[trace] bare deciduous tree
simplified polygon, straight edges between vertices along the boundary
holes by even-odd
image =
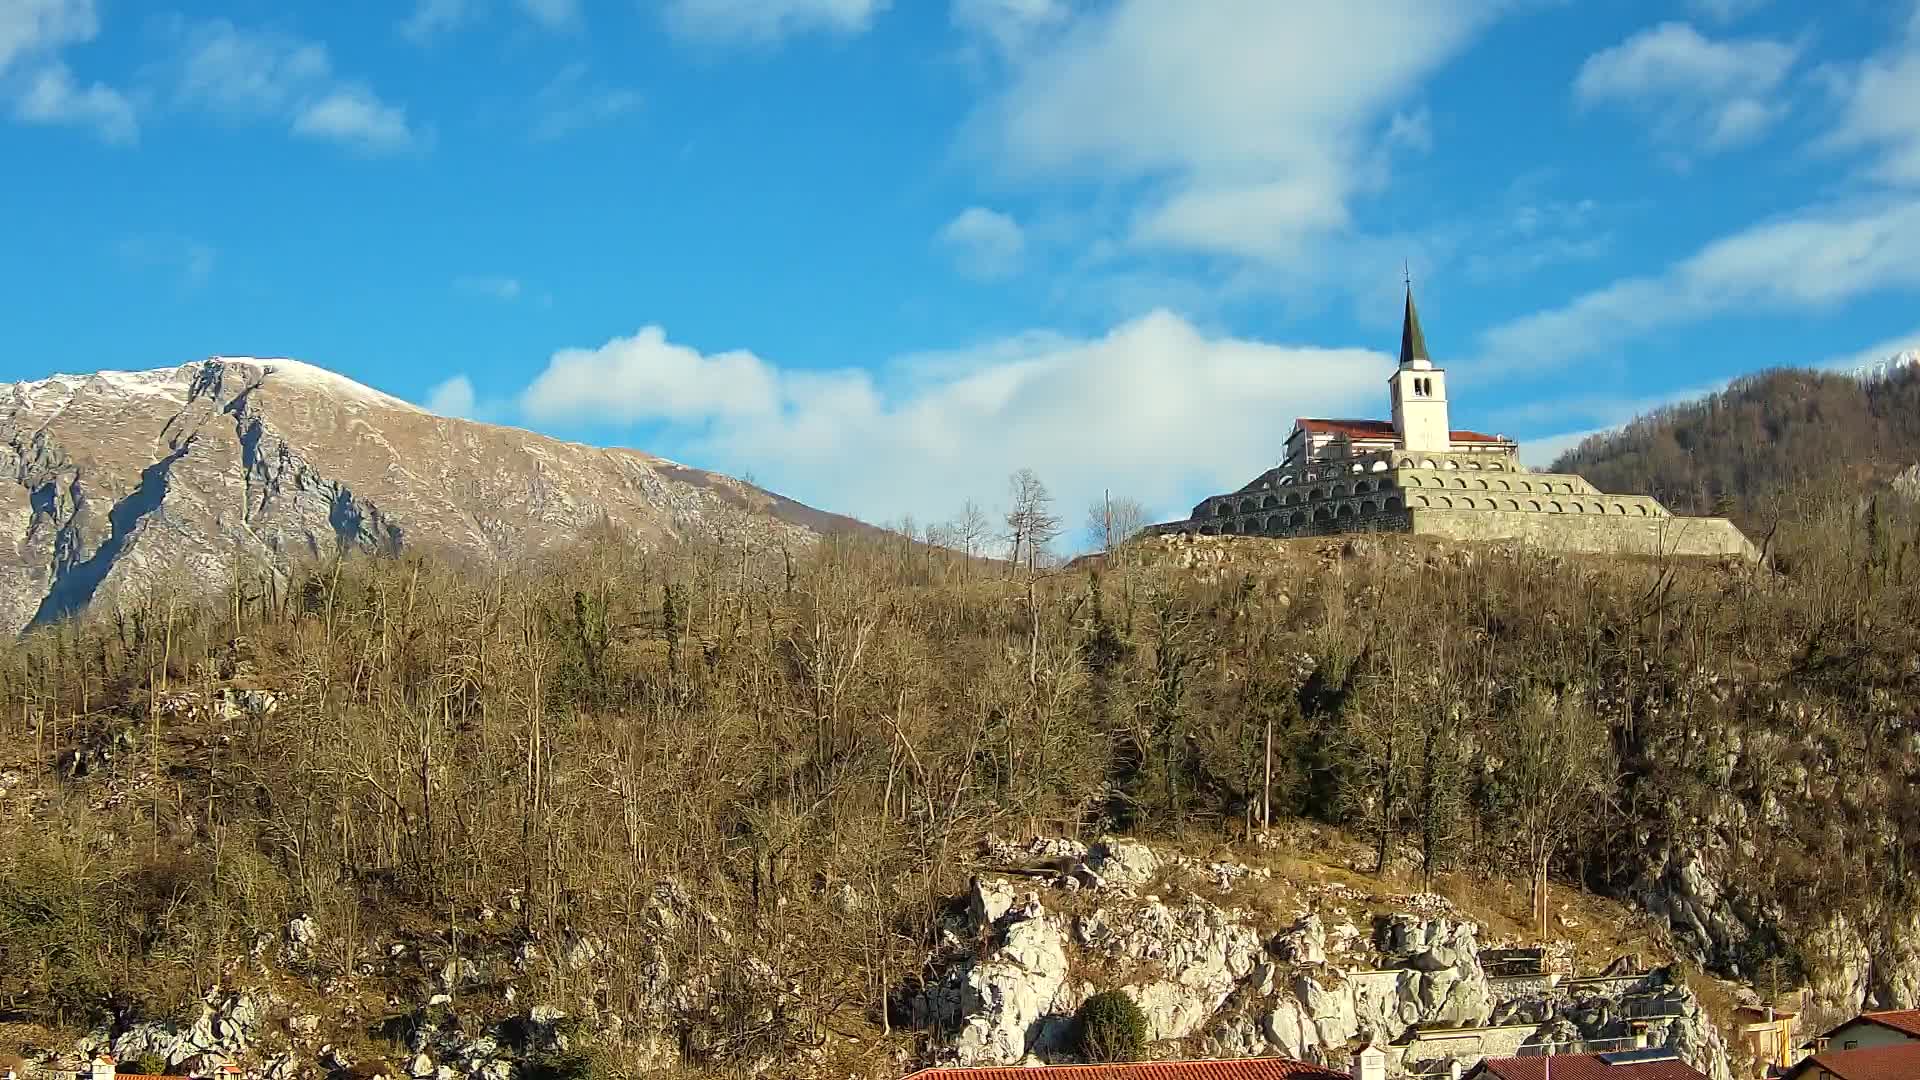
[[[1095,501],[1089,506],[1084,526],[1085,539],[1088,545],[1103,551],[1111,551],[1137,534],[1148,525],[1146,510],[1140,502],[1129,497],[1107,495]]]
[[[1060,534],[1061,520],[1055,511],[1053,496],[1031,468],[1021,468],[1009,476],[1010,507],[1005,518],[1008,530],[1007,537],[1011,544],[1010,567],[1017,570],[1024,554],[1029,573],[1038,567],[1040,554]]]

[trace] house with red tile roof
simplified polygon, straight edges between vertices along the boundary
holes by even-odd
[[[1829,1031],[1815,1041],[1815,1050],[1853,1050],[1920,1040],[1920,1009],[1867,1012]]]
[[[1467,1073],[1467,1080],[1706,1080],[1705,1075],[1680,1060],[1670,1049],[1654,1048],[1606,1053],[1543,1055],[1487,1059]]]
[[[905,1080],[1351,1080],[1348,1073],[1285,1058],[1060,1065],[1031,1067],[933,1068],[910,1074]]]
[[[156,1074],[146,1074],[123,1071],[119,1071],[115,1057],[108,1053],[100,1053],[92,1059],[87,1069],[79,1073],[78,1080],[181,1080],[177,1077],[167,1077]]]
[[[1802,1060],[1784,1074],[1784,1080],[1920,1080],[1920,1037],[1852,1049],[1829,1049]]]
[[[1502,435],[1452,428],[1445,370],[1433,363],[1408,285],[1398,366],[1389,376],[1391,419],[1298,418],[1284,442],[1280,463],[1237,490],[1202,499],[1185,520],[1154,526],[1155,533],[1296,537],[1361,532],[1404,532],[1474,540],[1523,539],[1544,547],[1565,551],[1759,557],[1750,542],[1725,518],[1678,518],[1652,496],[1605,494],[1579,475],[1530,472],[1518,462],[1518,444]]]

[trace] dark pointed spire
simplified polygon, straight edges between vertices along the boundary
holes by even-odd
[[[1407,367],[1417,360],[1431,362],[1418,317],[1409,283],[1407,287],[1399,364]]]

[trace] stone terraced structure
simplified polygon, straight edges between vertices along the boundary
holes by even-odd
[[[1238,490],[1204,499],[1186,520],[1155,527],[1158,532],[1285,537],[1321,536],[1366,531],[1426,534],[1465,540],[1521,539],[1554,550],[1590,553],[1758,557],[1750,541],[1727,519],[1677,516],[1650,496],[1606,494],[1578,475],[1532,472],[1518,463],[1517,443],[1500,436],[1450,428],[1443,370],[1431,364],[1410,289],[1407,295],[1399,366],[1389,381],[1393,400],[1392,421],[1301,418],[1287,440],[1285,460]]]

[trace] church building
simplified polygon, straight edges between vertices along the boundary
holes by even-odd
[[[1579,475],[1531,472],[1518,462],[1518,443],[1504,437],[1451,427],[1446,371],[1432,362],[1410,288],[1406,296],[1398,366],[1388,380],[1392,419],[1299,418],[1285,442],[1281,463],[1234,492],[1211,496],[1195,506],[1189,519],[1156,527],[1156,532],[1279,537],[1317,536],[1354,532],[1405,532],[1481,540],[1516,539],[1563,551],[1758,557],[1749,541],[1725,518],[1678,517],[1650,496],[1604,494]]]

